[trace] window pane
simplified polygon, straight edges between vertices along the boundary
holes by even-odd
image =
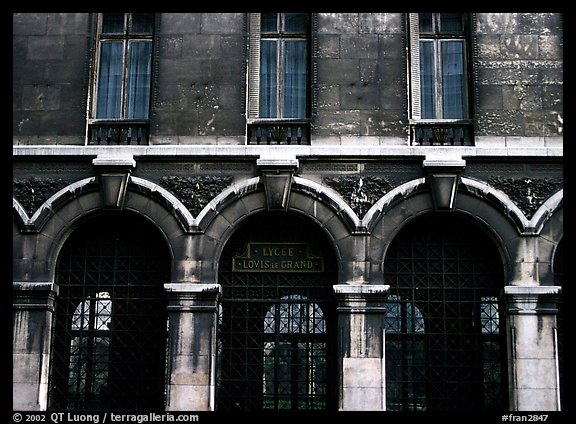
[[[103,13],[102,28],[102,33],[117,33],[121,34],[124,30],[124,13]]]
[[[285,46],[284,103],[284,117],[289,118],[302,118],[306,117],[306,104],[307,68],[307,54],[306,41],[302,40],[295,40],[293,41],[286,41]]]
[[[285,26],[284,31],[290,33],[307,33],[308,25],[308,14],[302,13],[285,13]]]
[[[121,89],[122,61],[122,42],[103,42],[101,45],[101,51],[97,101],[97,107],[96,118],[120,118]]]
[[[440,43],[441,48],[442,82],[442,92],[443,118],[461,119],[466,118],[465,79],[464,54],[464,46],[462,41],[444,41]]]
[[[154,14],[150,13],[132,13],[132,24],[131,33],[137,33],[150,34],[153,32]]]
[[[277,117],[277,43],[274,41],[263,41],[261,43],[260,72],[260,117],[265,118],[272,118]]]
[[[433,24],[432,13],[420,13],[419,16],[419,31],[422,33],[432,33],[433,31]]]
[[[499,318],[498,305],[497,298],[492,296],[482,296],[480,306],[481,330],[483,334],[499,334]]]
[[[436,117],[435,98],[435,77],[434,54],[434,44],[430,41],[420,41],[420,67],[421,113],[421,117],[425,119],[431,119]]]
[[[261,16],[261,31],[264,32],[278,32],[277,23],[277,13],[262,13]]]
[[[129,65],[127,107],[126,117],[129,119],[148,119],[150,92],[151,56],[151,42],[146,41],[130,42],[130,61]]]
[[[463,24],[463,15],[460,13],[440,13],[440,31],[443,33],[462,33],[464,29]]]

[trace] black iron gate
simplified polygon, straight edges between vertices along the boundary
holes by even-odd
[[[169,260],[161,249],[162,243],[155,234],[155,229],[136,217],[113,216],[94,220],[71,236],[59,257],[56,278],[59,288],[53,333],[49,405],[51,409],[96,410],[139,410],[164,409],[166,314],[163,284],[169,276]]]
[[[421,218],[403,230],[391,244],[385,259],[385,281],[391,285],[386,322],[387,400],[387,410],[488,410],[507,408],[506,359],[502,305],[499,299],[503,281],[503,265],[494,245],[476,226],[452,216]]]
[[[306,410],[334,408],[336,398],[335,381],[335,308],[333,291],[334,273],[326,270],[333,267],[329,255],[318,243],[313,231],[307,231],[307,226],[295,223],[287,217],[281,222],[259,220],[256,225],[248,226],[228,244],[220,262],[219,281],[222,286],[218,336],[217,410]]]

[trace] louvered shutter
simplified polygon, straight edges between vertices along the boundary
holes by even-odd
[[[259,117],[259,102],[260,80],[260,36],[261,30],[260,13],[251,13],[249,16],[249,44],[248,67],[248,119],[255,119]]]
[[[410,110],[412,119],[421,119],[420,94],[420,59],[419,36],[419,18],[417,13],[409,13],[409,62],[410,72]]]

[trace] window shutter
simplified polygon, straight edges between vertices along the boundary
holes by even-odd
[[[259,117],[259,94],[260,80],[259,76],[260,72],[260,34],[261,30],[260,13],[251,13],[249,16],[249,44],[248,67],[248,119],[254,119]]]
[[[419,37],[419,18],[417,13],[409,13],[409,58],[410,62],[409,66],[410,72],[410,109],[412,119],[421,119],[420,94],[420,60]]]
[[[310,18],[311,20],[311,71],[311,94],[310,92],[311,100],[311,116],[314,117],[317,115],[318,105],[318,60],[319,56],[318,35],[318,13],[312,13]]]

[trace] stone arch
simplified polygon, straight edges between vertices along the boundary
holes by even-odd
[[[14,218],[23,237],[34,237],[34,252],[27,261],[17,268],[15,279],[27,280],[24,276],[31,268],[35,269],[35,278],[45,281],[53,281],[56,259],[64,243],[73,230],[92,217],[110,212],[120,211],[137,214],[152,222],[167,241],[173,262],[189,255],[188,242],[182,237],[186,232],[182,226],[180,216],[166,205],[175,200],[166,195],[163,203],[143,189],[143,184],[129,184],[123,208],[104,208],[97,180],[93,177],[78,181],[60,190],[52,196],[29,218],[17,200],[13,201]]]
[[[501,293],[505,285],[503,265],[495,243],[483,228],[463,213],[437,213],[431,212],[418,215],[401,228],[387,250],[383,269],[384,277],[390,286],[389,309],[397,324],[387,336],[390,361],[387,365],[387,385],[389,392],[390,409],[409,410],[414,407],[438,410],[500,408],[507,405],[506,350],[503,314],[498,314],[504,305]],[[411,363],[404,360],[409,357],[427,357],[426,365]],[[486,370],[487,364],[490,368],[489,376],[497,378],[489,383],[483,378],[475,379]],[[462,366],[476,370],[472,373],[460,373],[456,370]],[[420,341],[413,345],[402,343],[413,339],[416,332]],[[406,385],[406,374],[419,376]],[[441,345],[443,355],[436,355],[431,351]],[[413,383],[426,385],[412,392]],[[477,356],[469,353],[482,346]],[[478,325],[475,320],[482,321],[483,325]],[[435,369],[431,374],[426,368]]]
[[[563,189],[548,198],[538,209],[529,220],[508,195],[484,182],[470,178],[461,177],[460,191],[464,191],[494,205],[502,214],[512,221],[517,228],[519,233],[527,235],[531,235],[538,234],[551,216],[563,203]]]
[[[364,250],[364,246],[367,242],[367,233],[361,229],[360,221],[349,205],[332,190],[312,181],[294,176],[287,212],[308,218],[321,229],[334,246],[335,255],[340,266],[339,279],[340,284],[358,280],[363,271],[358,269],[358,262],[364,264],[365,260],[358,257],[358,252]],[[203,247],[198,251],[201,256],[197,258],[201,267],[202,281],[217,281],[217,262],[227,241],[243,220],[267,209],[265,194],[262,186],[254,179],[244,183],[245,190],[236,190],[227,194],[223,193],[215,199],[210,206],[215,213],[202,211],[197,218],[205,224],[199,242]]]
[[[470,178],[461,177],[453,213],[459,213],[467,215],[480,224],[490,235],[499,247],[504,264],[508,267],[517,260],[516,256],[523,251],[528,240],[527,236],[537,236],[540,248],[546,249],[545,257],[551,260],[552,250],[545,246],[548,239],[557,240],[558,236],[547,233],[561,232],[563,196],[563,190],[558,191],[544,202],[529,220],[507,195],[484,182]],[[399,230],[413,218],[422,214],[431,213],[435,210],[425,177],[405,183],[386,194],[368,211],[361,221],[361,225],[367,229],[377,243],[371,242],[372,277],[378,276],[387,246]],[[538,277],[548,282],[548,270]],[[378,251],[381,246],[384,250]]]
[[[89,177],[75,182],[59,190],[49,198],[30,216],[29,215],[19,201],[13,198],[13,214],[22,232],[36,233],[41,232],[43,228],[50,220],[57,213],[58,209],[71,202],[75,199],[86,194],[97,190],[98,188],[95,177]]]
[[[216,397],[216,410],[228,410],[240,407],[249,410],[283,407],[306,409],[313,399],[315,409],[335,409],[337,400],[337,374],[326,371],[337,368],[337,332],[336,297],[333,289],[338,268],[332,242],[322,228],[301,213],[262,210],[241,220],[226,240],[218,261],[218,283],[222,286],[218,331],[220,345],[217,377],[219,381]],[[294,388],[289,403],[280,391],[287,386]],[[288,349],[294,363],[279,362]],[[281,375],[270,371],[281,366],[287,371]],[[270,309],[277,320],[271,326]],[[292,312],[298,315],[297,320],[290,321]],[[264,345],[256,334],[260,334],[267,341]],[[316,370],[314,381],[307,379]],[[237,381],[238,375],[243,375],[242,381]],[[321,350],[321,358],[315,354]]]
[[[151,405],[160,409],[164,404],[164,368],[166,361],[166,336],[167,302],[163,285],[170,282],[171,256],[164,236],[154,222],[139,214],[118,210],[107,213],[93,213],[81,219],[63,244],[55,270],[55,284],[58,288],[51,343],[49,409],[99,409],[104,408],[143,409]],[[132,350],[142,352],[136,357],[131,355]],[[147,372],[134,371],[140,367]]]
[[[232,184],[213,199],[194,217],[177,197],[157,184],[142,178],[131,176],[128,180],[127,188],[122,209],[141,215],[153,222],[164,235],[168,242],[174,262],[173,281],[183,281],[198,282],[215,281],[215,272],[211,269],[219,248],[229,235],[228,230],[245,217],[266,209],[266,201],[260,178],[256,177]],[[54,194],[30,217],[17,200],[13,199],[13,214],[15,226],[22,232],[37,238],[37,258],[44,258],[49,264],[53,264],[68,234],[82,221],[93,214],[105,213],[109,209],[103,204],[98,181],[94,176],[73,183]],[[304,215],[316,223],[334,242],[337,257],[342,260],[342,251],[350,251],[349,242],[350,235],[361,228],[360,221],[350,207],[335,191],[303,178],[295,176],[288,210],[292,213]],[[45,277],[51,282],[54,267],[49,265],[43,267],[50,275]],[[187,272],[191,267],[197,271],[191,275]],[[191,261],[198,261],[192,264],[184,264]],[[346,280],[350,277],[342,277],[341,281]]]
[[[197,259],[202,263],[202,273],[204,280],[216,281],[217,264],[226,243],[243,222],[257,214],[267,212],[266,201],[263,191],[256,191],[244,195],[232,202],[215,217],[201,237],[202,248],[201,257]],[[320,230],[331,244],[338,263],[345,262],[346,240],[350,234],[343,221],[338,217],[337,213],[321,202],[311,198],[305,193],[299,193],[295,190],[290,197],[290,203],[287,212],[268,212],[280,216],[284,213],[301,216],[307,219]],[[339,278],[340,282],[345,277],[341,275]]]
[[[513,201],[503,192],[484,182],[470,178],[462,177],[458,189],[459,193],[467,193],[493,205],[499,212],[503,216],[510,220],[521,234],[539,234],[548,221],[563,204],[563,189],[546,199],[529,220]],[[360,227],[365,228],[370,232],[374,229],[381,218],[385,214],[397,204],[418,191],[428,191],[428,186],[425,178],[419,178],[404,183],[387,193],[372,206],[366,214],[358,223]]]
[[[387,199],[383,199],[375,205],[383,209],[378,218],[372,217],[370,250],[371,274],[372,284],[384,284],[382,275],[383,265],[387,250],[391,242],[401,230],[416,217],[434,213],[435,211],[431,195],[422,179],[413,181],[407,190],[390,193]],[[513,253],[520,238],[517,228],[512,221],[491,203],[479,198],[473,193],[459,190],[456,200],[454,210],[450,212],[437,212],[444,214],[457,214],[464,215],[482,228],[495,243],[505,268],[513,259]]]

